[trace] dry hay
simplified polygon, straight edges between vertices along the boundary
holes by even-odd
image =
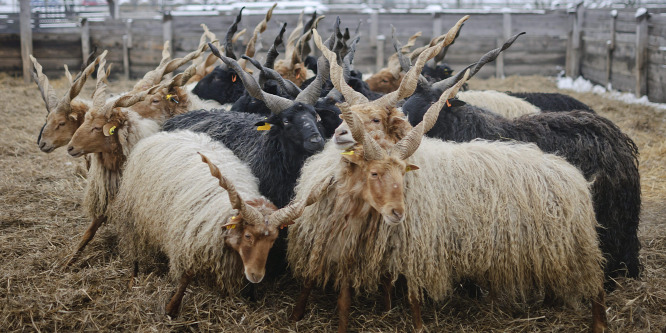
[[[81,175],[83,162],[69,157],[63,147],[47,155],[37,150],[36,137],[44,119],[45,109],[35,84],[23,85],[22,80],[0,74],[4,100],[0,107],[4,119],[0,125],[0,285],[0,331],[80,331],[84,330],[105,331],[331,331],[337,327],[336,296],[332,291],[314,291],[304,319],[297,323],[288,322],[287,317],[300,288],[299,283],[288,278],[260,285],[261,299],[253,304],[240,297],[229,298],[198,282],[188,289],[179,319],[171,320],[164,315],[164,305],[175,288],[162,271],[141,271],[137,282],[132,289],[127,288],[131,264],[121,258],[116,250],[117,240],[112,229],[103,226],[75,267],[64,269],[60,267],[74,248],[88,223],[79,205],[85,180]],[[592,94],[557,90],[552,78],[534,77],[511,77],[505,80],[472,80],[471,88],[522,91],[560,92],[574,96],[615,122],[637,142],[641,152],[641,170],[644,205],[639,235],[643,245],[640,257],[646,268],[642,280],[618,280],[620,287],[607,298],[609,327],[616,332],[641,331],[650,332],[666,330],[666,206],[666,112],[638,105],[629,105]],[[575,309],[534,305],[518,312],[494,305],[485,298],[475,299],[457,293],[441,304],[425,303],[423,317],[427,331],[586,331],[590,320],[589,307]],[[411,317],[404,296],[400,292],[393,309],[383,314],[379,295],[359,295],[353,303],[350,329],[366,332],[407,331],[411,329]],[[132,81],[111,84],[115,91],[131,88]],[[64,92],[66,80],[61,79],[52,81],[59,94]],[[81,95],[90,96],[93,85],[89,84]]]

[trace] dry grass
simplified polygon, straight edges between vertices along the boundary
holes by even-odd
[[[71,253],[88,223],[80,208],[80,198],[86,181],[80,174],[82,161],[70,158],[62,148],[48,155],[37,150],[36,137],[44,119],[44,107],[35,84],[23,85],[21,80],[0,74],[4,100],[0,107],[3,121],[0,125],[0,284],[0,331],[263,331],[332,331],[338,326],[335,311],[336,294],[330,291],[314,291],[305,317],[300,323],[289,323],[287,317],[300,288],[299,283],[288,278],[259,287],[263,296],[256,304],[239,297],[227,297],[202,284],[195,284],[188,289],[180,317],[174,321],[165,317],[163,307],[175,287],[162,272],[141,272],[138,283],[130,290],[127,285],[130,266],[115,250],[117,243],[113,230],[103,227],[75,267],[63,270],[60,266]],[[643,244],[641,260],[646,265],[642,280],[618,280],[620,287],[606,298],[611,330],[619,332],[653,332],[666,330],[666,209],[666,116],[664,111],[604,99],[597,95],[566,92],[581,100],[615,122],[636,141],[641,151],[641,170],[644,202],[640,237]],[[444,303],[425,304],[423,316],[427,331],[567,331],[586,331],[590,320],[589,306],[578,309],[535,306],[522,311],[509,310],[493,304],[486,299],[473,299],[456,293]],[[399,296],[392,311],[383,314],[378,295],[360,295],[353,301],[351,329],[366,332],[402,332],[411,329],[411,318],[404,297]],[[541,77],[512,77],[505,80],[474,80],[470,84],[474,89],[557,92],[553,80]],[[111,85],[117,90],[131,87],[130,81]],[[65,80],[53,82],[60,93],[65,89]],[[88,84],[83,94],[90,96],[92,84]]]

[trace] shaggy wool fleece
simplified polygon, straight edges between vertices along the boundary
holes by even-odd
[[[401,224],[392,227],[382,221],[382,217],[359,198],[363,182],[349,173],[337,150],[329,144],[323,152],[310,158],[302,170],[302,176],[296,189],[299,199],[323,177],[334,173],[336,181],[324,198],[307,209],[289,233],[288,259],[296,277],[313,280],[321,286],[332,280],[338,287],[343,277],[351,279],[351,285],[358,291],[374,292],[385,274],[406,276],[410,291],[439,300],[449,294],[455,282],[467,277],[488,288],[493,295],[510,300],[522,301],[537,293],[552,292],[554,296],[570,303],[597,295],[602,288],[603,276],[602,266],[603,260],[596,234],[596,223],[588,184],[581,172],[560,157],[543,153],[533,144],[479,141],[457,144],[424,137],[421,145],[408,162],[421,168],[405,175],[406,220]],[[363,153],[357,146],[354,152]]]
[[[485,109],[501,115],[508,118],[514,118],[526,114],[537,113],[541,112],[539,108],[522,99],[508,95],[506,93],[490,90],[478,91],[480,90],[470,90],[468,91],[461,91],[457,93],[457,98],[471,105]]]
[[[197,275],[212,276],[222,292],[237,292],[244,282],[243,266],[238,254],[224,245],[228,229],[222,227],[235,212],[230,203],[226,192],[211,174],[207,165],[202,162],[199,152],[207,156],[234,185],[240,196],[245,200],[260,198],[256,179],[247,166],[243,163],[228,149],[206,135],[185,131],[167,133],[162,132],[144,140],[136,147],[129,159],[123,178],[122,186],[114,203],[111,219],[116,221],[122,230],[123,246],[128,246],[130,254],[143,263],[154,261],[155,255],[162,253],[168,257],[171,278],[179,279],[185,271]]]

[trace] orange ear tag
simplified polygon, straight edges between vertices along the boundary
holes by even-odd
[[[232,75],[232,82],[236,82],[237,78],[237,76],[236,75]]]
[[[270,130],[271,128],[271,124],[267,123],[264,123],[264,125],[260,126],[257,127],[258,132],[259,131],[263,131]]]
[[[452,106],[447,98],[446,103],[446,104],[449,108],[450,107]]]

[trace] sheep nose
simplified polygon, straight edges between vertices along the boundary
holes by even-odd
[[[342,130],[336,133],[336,136],[342,136],[348,134],[348,131],[345,129]]]
[[[40,144],[39,142],[39,148],[42,149],[44,148],[45,144],[45,142],[41,142]]]
[[[403,212],[400,210],[393,209],[392,212],[393,216],[399,220],[402,220],[403,216]]]
[[[317,135],[314,136],[309,139],[309,142],[313,143],[317,143],[321,141],[322,141],[322,140],[321,136]]]
[[[67,150],[69,151],[67,152],[70,152],[74,149],[73,146],[68,146]]]

